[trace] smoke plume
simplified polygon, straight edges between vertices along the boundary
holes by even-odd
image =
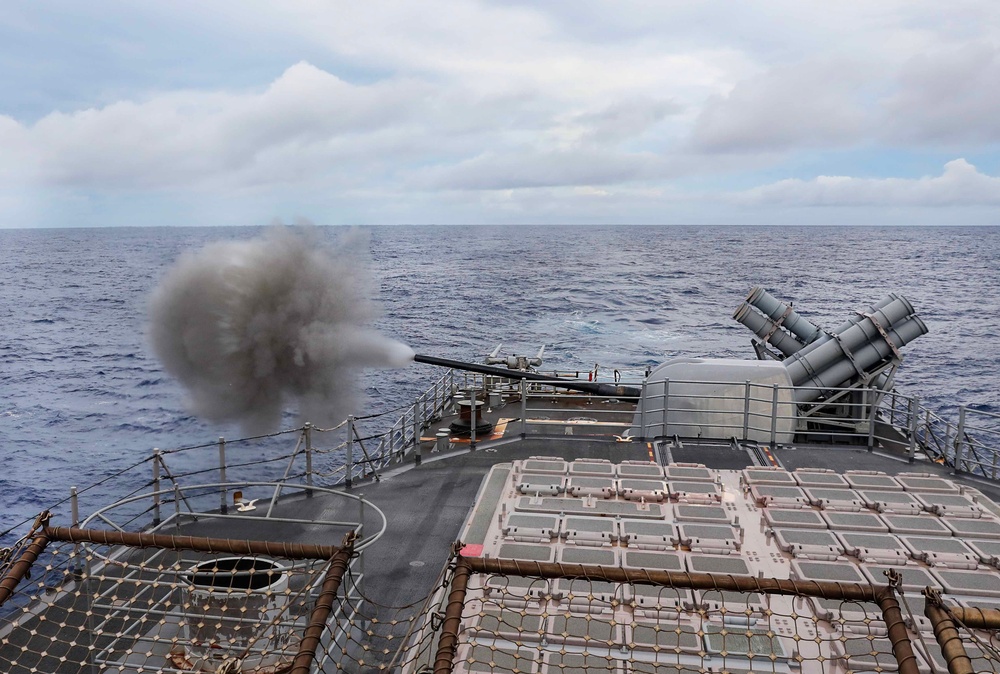
[[[246,431],[255,432],[276,428],[287,403],[296,401],[302,418],[322,425],[338,421],[355,410],[357,395],[351,371],[364,366],[403,366],[412,360],[413,350],[364,326],[376,316],[375,306],[369,299],[363,261],[365,252],[357,235],[344,236],[336,249],[324,246],[315,230],[275,228],[259,238],[242,242],[217,242],[181,256],[155,289],[150,302],[150,335],[152,347],[166,370],[186,387],[193,413],[212,421],[238,421]]]

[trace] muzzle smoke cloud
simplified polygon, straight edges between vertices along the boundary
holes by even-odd
[[[259,238],[242,242],[218,242],[185,254],[170,269],[152,295],[149,308],[151,345],[166,371],[185,385],[193,413],[212,421],[237,421],[250,433],[277,428],[284,407],[294,400],[303,419],[323,425],[339,421],[356,409],[357,393],[352,370],[366,366],[402,367],[412,360],[413,350],[364,326],[378,315],[369,298],[360,236],[344,236],[336,249],[323,245],[315,230],[276,228]]]

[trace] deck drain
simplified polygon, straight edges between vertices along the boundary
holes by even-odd
[[[419,560],[415,560],[408,563],[412,567],[421,567],[425,566],[425,562]]]

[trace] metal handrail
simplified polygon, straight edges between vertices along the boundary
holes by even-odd
[[[550,382],[517,380],[515,372],[510,379],[449,369],[399,415],[389,427],[369,437],[359,431],[361,424],[370,425],[370,420],[349,418],[334,428],[322,429],[309,425],[249,439],[225,440],[172,450],[153,450],[151,482],[153,505],[125,525],[133,526],[152,517],[154,526],[160,518],[158,494],[167,493],[164,480],[174,485],[198,475],[215,472],[219,483],[236,481],[230,473],[247,468],[259,473],[258,465],[275,465],[273,482],[305,485],[309,488],[345,486],[360,474],[376,474],[418,452],[423,434],[450,411],[458,391],[464,388],[487,389],[511,400],[520,400],[519,420],[522,435],[533,422],[528,417],[527,401],[547,398],[558,392],[561,398],[597,399],[589,394],[567,393],[560,388],[561,379],[555,376]],[[918,451],[932,460],[948,465],[957,473],[967,473],[993,480],[1000,480],[1000,414],[962,405],[956,423],[922,404],[919,397],[892,391],[872,393],[860,389],[864,397],[853,401],[846,395],[833,404],[842,412],[839,418],[812,419],[821,430],[810,429],[804,421],[795,432],[800,441],[819,438],[866,443],[871,447],[908,441],[910,458]],[[732,395],[713,393],[691,396],[703,400],[728,401],[743,414],[740,422],[724,422],[725,435],[746,441],[752,429],[770,429],[773,440],[778,424],[801,421],[801,414],[787,402],[797,387],[736,382],[729,385],[740,392]],[[691,380],[668,380],[649,384],[641,382],[645,403],[639,415],[646,418],[668,418],[682,410],[684,398],[677,385],[692,387],[718,386],[722,383]],[[296,438],[290,452],[260,455],[257,459],[234,463],[227,458],[227,449],[237,443],[288,435]],[[214,447],[220,455],[216,466],[170,472],[164,457]],[[589,407],[586,415],[621,425],[622,411]],[[357,440],[377,438],[375,445],[367,444],[367,457],[357,451]],[[530,408],[536,415],[544,415],[545,403]],[[834,389],[830,395],[855,391],[859,389]],[[70,499],[75,512],[79,512],[76,493]],[[227,505],[220,496],[219,507],[224,513]],[[275,497],[284,488],[275,486]]]

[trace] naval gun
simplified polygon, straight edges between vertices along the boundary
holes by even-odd
[[[417,354],[413,357],[415,362],[445,367],[515,380],[522,379],[529,381],[544,382],[555,387],[587,393],[604,397],[625,398],[640,398],[643,389],[636,387],[615,384],[584,381],[577,379],[567,379],[526,370],[506,368]]]
[[[857,430],[872,419],[871,411],[892,386],[895,371],[903,359],[900,348],[928,331],[908,300],[894,293],[853,316],[832,331],[824,330],[760,287],[754,287],[734,313],[734,318],[754,332],[759,341],[754,341],[758,361],[705,358],[677,358],[660,365],[649,373],[630,434],[639,437],[743,437],[750,440],[789,443],[798,430],[852,426]]]

